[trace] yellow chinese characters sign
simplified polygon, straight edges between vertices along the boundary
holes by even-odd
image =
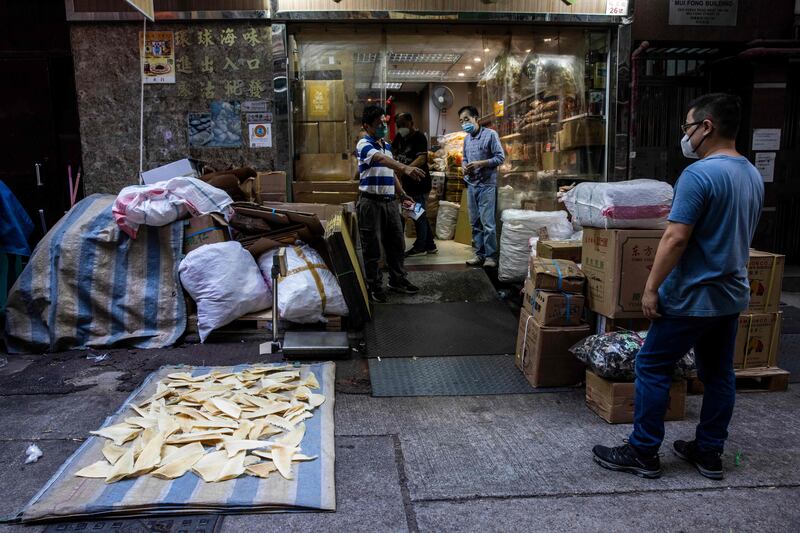
[[[330,113],[331,90],[330,83],[323,81],[305,81],[306,99],[306,103],[308,110],[308,117],[312,119],[327,119]]]

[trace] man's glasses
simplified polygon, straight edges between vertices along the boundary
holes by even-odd
[[[693,126],[696,126],[703,123],[703,121],[696,121],[698,122],[686,123],[682,124],[680,127],[683,133],[685,134],[689,131],[687,130]]]

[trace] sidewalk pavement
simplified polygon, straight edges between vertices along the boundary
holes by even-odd
[[[662,457],[664,476],[656,481],[602,470],[591,460],[590,449],[596,443],[618,443],[629,434],[629,425],[609,425],[586,408],[581,388],[571,392],[500,396],[413,398],[371,398],[367,393],[365,361],[347,361],[337,364],[336,429],[337,512],[227,516],[222,530],[241,532],[276,530],[302,531],[645,531],[799,531],[800,523],[800,385],[792,385],[787,393],[740,394],[724,459],[727,475],[723,482],[707,480],[664,448]],[[0,516],[16,512],[37,492],[61,464],[150,371],[164,364],[223,364],[262,361],[253,342],[145,351],[111,350],[107,359],[98,363],[86,359],[87,351],[20,358],[8,355],[9,363],[0,370],[0,479]],[[692,395],[687,402],[687,421],[667,423],[667,440],[690,437],[699,414],[700,398]],[[45,454],[36,464],[24,465],[25,448],[35,441]],[[0,531],[41,531],[43,527],[0,526]]]

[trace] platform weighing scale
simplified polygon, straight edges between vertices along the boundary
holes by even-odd
[[[308,357],[318,359],[325,359],[349,354],[350,349],[347,332],[291,331],[285,332],[282,344],[278,339],[279,320],[278,299],[278,281],[281,276],[286,277],[288,270],[286,259],[286,248],[282,247],[273,257],[273,262],[271,274],[273,297],[272,318],[272,341],[264,343],[259,347],[262,355],[280,353],[286,358]]]

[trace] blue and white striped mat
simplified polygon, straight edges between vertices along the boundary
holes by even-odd
[[[67,460],[43,488],[20,513],[21,522],[36,522],[95,516],[137,516],[217,512],[222,513],[243,513],[320,510],[335,511],[334,458],[334,398],[335,364],[328,362],[301,366],[301,379],[313,371],[321,385],[318,393],[325,395],[326,400],[306,422],[306,432],[301,445],[304,455],[317,455],[319,459],[294,464],[295,479],[287,480],[277,474],[265,479],[249,476],[218,483],[205,483],[193,471],[173,480],[163,480],[147,475],[110,484],[101,479],[74,477],[76,472],[102,458],[103,438],[92,436]],[[157,382],[172,372],[189,372],[199,376],[213,371],[238,372],[247,369],[249,364],[233,367],[164,367],[150,375],[117,412],[107,419],[104,426],[122,422],[130,413],[128,406],[132,403],[140,403],[154,394]]]

